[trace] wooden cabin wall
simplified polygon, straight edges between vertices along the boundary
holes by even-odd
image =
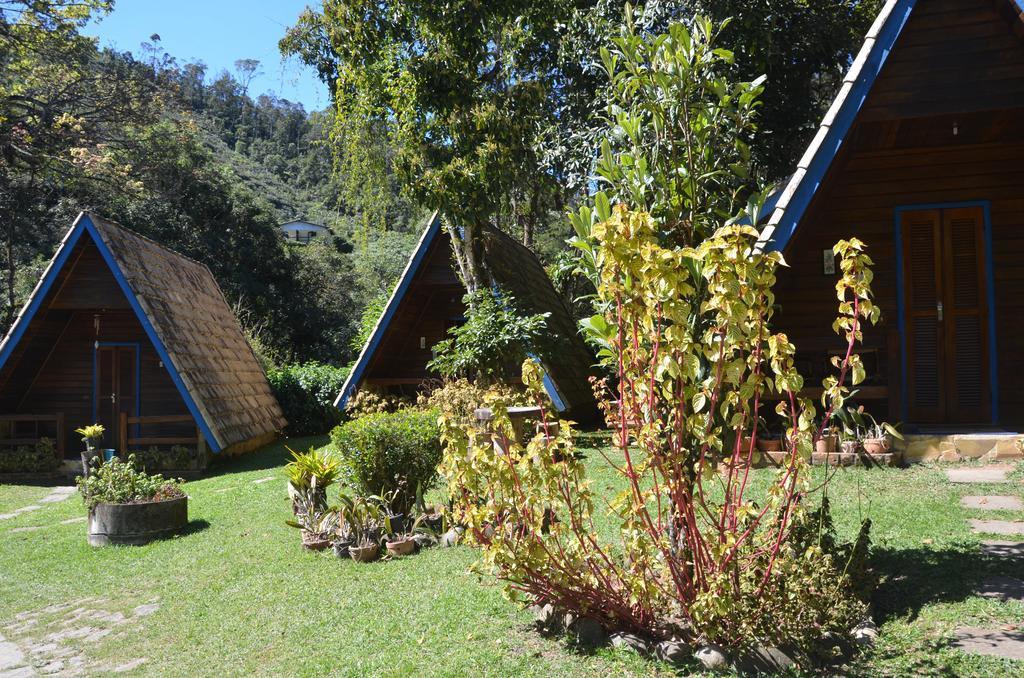
[[[989,200],[991,208],[1000,425],[1024,427],[1024,392],[1015,377],[1024,373],[1024,44],[1009,21],[987,0],[921,0],[883,69],[853,128],[784,253],[791,268],[780,271],[777,300],[781,307],[776,319],[776,329],[787,332],[805,354],[820,356],[844,343],[830,329],[836,311],[835,276],[823,275],[823,252],[840,239],[855,236],[866,242],[875,264],[874,290],[883,313],[882,323],[865,331],[865,345],[884,356],[882,368],[890,393],[890,402],[879,407],[892,418],[899,418],[899,357],[895,236],[895,210],[897,206]]]
[[[441,233],[434,239],[423,266],[411,283],[364,377],[364,383],[398,391],[405,387],[414,387],[425,380],[434,379],[437,375],[427,370],[426,364],[432,359],[432,349],[435,344],[448,337],[447,330],[460,323],[465,313],[465,307],[462,301],[465,291],[453,268],[450,240],[446,233]],[[425,339],[423,347],[419,346],[421,337]]]
[[[65,437],[68,455],[73,456],[78,447],[75,429],[93,423],[93,356],[96,341],[138,343],[140,351],[140,412],[144,415],[186,415],[188,411],[168,372],[163,366],[143,327],[134,314],[93,244],[89,241],[79,245],[66,272],[55,284],[39,313],[30,325],[0,382],[0,412],[16,414],[65,414]],[[193,434],[195,427],[186,427],[185,435]]]

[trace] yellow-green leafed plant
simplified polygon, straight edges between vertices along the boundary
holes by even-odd
[[[609,310],[604,318],[608,362],[618,376],[617,458],[611,462],[628,487],[610,503],[620,539],[604,544],[594,526],[595,499],[583,467],[573,452],[570,423],[560,422],[556,433],[517,443],[500,397],[488,402],[495,415],[490,432],[482,432],[442,415],[442,438],[448,448],[441,468],[448,481],[456,521],[465,524],[471,541],[483,547],[480,567],[505,581],[509,592],[531,603],[551,603],[566,612],[593,617],[609,628],[714,642],[735,648],[761,643],[785,644],[808,652],[824,632],[847,633],[863,613],[837,555],[817,543],[790,542],[791,531],[806,520],[802,499],[810,489],[807,467],[814,440],[822,434],[812,402],[798,395],[804,383],[794,366],[795,348],[785,335],[770,332],[777,254],[758,252],[754,228],[728,225],[695,248],[678,249],[662,246],[651,217],[619,207],[594,229],[601,278],[598,294]],[[863,323],[877,315],[868,285],[870,262],[861,243],[852,241],[837,246],[844,272],[836,288],[840,303],[836,329],[850,347],[833,381],[826,382],[825,423],[848,392],[847,374],[855,385],[860,379],[854,347],[861,338]],[[750,468],[759,413],[768,394],[781,401],[776,411],[787,424],[787,457],[764,493],[752,496]],[[523,382],[539,394],[542,375],[534,361],[524,363]],[[542,426],[553,432],[545,410]]]
[[[288,479],[289,496],[297,513],[301,509],[299,499],[305,494],[319,508],[326,509],[327,499],[327,489],[337,481],[341,470],[341,463],[334,454],[329,451],[318,450],[312,447],[305,453],[297,452],[286,446],[293,459],[285,465],[285,469]]]
[[[75,430],[75,432],[82,436],[82,440],[86,445],[89,450],[92,450],[95,446],[102,438],[105,432],[105,427],[97,423]]]

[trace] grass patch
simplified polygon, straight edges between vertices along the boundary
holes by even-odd
[[[582,656],[558,640],[541,638],[530,629],[530,616],[506,601],[494,581],[481,581],[465,571],[476,555],[469,548],[431,549],[411,558],[366,566],[300,550],[298,533],[283,524],[289,513],[282,469],[288,455],[280,444],[215,467],[207,478],[184,485],[190,497],[191,533],[143,547],[93,549],[86,544],[84,523],[62,523],[85,515],[78,496],[0,522],[0,633],[20,642],[66,626],[67,611],[39,612],[53,605],[132,616],[138,605],[159,604],[155,613],[116,627],[111,634],[82,646],[86,670],[99,672],[142,659],[139,674],[264,674],[591,675],[595,674],[648,675],[672,673],[667,665],[608,649]],[[959,496],[982,493],[983,488],[948,484],[940,467],[916,466],[910,469],[836,469],[829,491],[839,532],[852,538],[862,517],[872,517],[877,566],[885,578],[874,603],[883,633],[878,645],[848,668],[848,673],[863,675],[922,673],[1018,675],[1022,663],[966,655],[944,646],[952,630],[961,625],[1020,624],[1024,606],[975,598],[971,592],[987,573],[1024,577],[1023,567],[982,557],[965,520],[985,513],[961,509]],[[596,489],[610,499],[623,485],[595,448],[585,450]],[[33,503],[50,492],[48,488],[0,485],[0,514]],[[25,612],[37,614],[38,629],[9,630]],[[296,450],[327,443],[323,437],[287,441]],[[1000,494],[1020,494],[1021,485],[1001,485]],[[604,518],[598,529],[612,535],[614,522]],[[756,471],[756,481],[763,486],[772,471]],[[580,444],[600,444],[607,440],[597,436]],[[41,527],[38,531],[11,532],[24,527]],[[815,468],[815,478],[822,481],[824,470]]]

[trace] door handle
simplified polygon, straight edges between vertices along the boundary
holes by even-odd
[[[116,393],[111,393],[110,395],[110,399],[112,404],[116,404],[116,400],[117,396]]]
[[[944,310],[942,301],[938,301],[936,306],[937,314],[937,320],[941,323],[943,320],[943,312]]]

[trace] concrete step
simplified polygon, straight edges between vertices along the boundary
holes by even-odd
[[[1024,458],[1021,446],[1024,436],[1018,433],[1008,432],[987,432],[981,433],[927,434],[906,435],[904,441],[896,441],[896,449],[902,452],[904,460],[911,463],[930,461],[955,462],[970,459],[984,459],[990,461],[1004,461]]]

